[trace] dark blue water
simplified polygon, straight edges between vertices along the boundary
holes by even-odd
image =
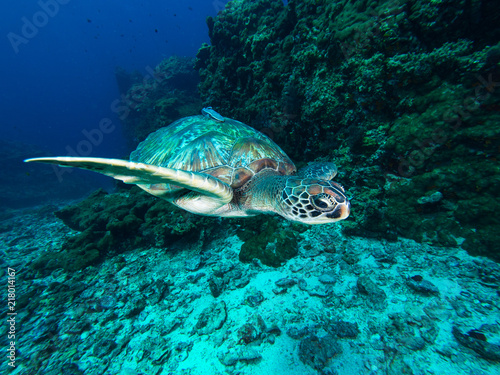
[[[217,14],[227,1],[219,0],[150,0],[127,2],[116,0],[99,1],[67,0],[53,0],[39,1],[31,0],[4,4],[0,13],[0,34],[2,38],[0,45],[0,106],[2,139],[44,146],[54,154],[67,154],[67,147],[75,147],[85,136],[81,131],[97,129],[102,119],[111,119],[113,131],[105,135],[92,152],[93,156],[122,156],[127,152],[119,121],[109,107],[119,96],[114,74],[115,69],[118,65],[129,71],[138,70],[145,75],[147,67],[154,67],[163,59],[172,55],[194,56],[203,42],[209,42],[208,31],[205,21],[207,16]]]

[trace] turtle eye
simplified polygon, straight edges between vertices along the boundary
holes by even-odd
[[[336,202],[332,201],[332,200],[329,195],[322,193],[311,197],[311,204],[317,209],[324,212],[325,211],[330,211],[334,209],[336,205]]]

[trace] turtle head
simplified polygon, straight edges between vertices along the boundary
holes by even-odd
[[[281,211],[281,215],[290,220],[307,224],[324,224],[338,221],[348,218],[350,211],[350,204],[341,185],[331,181],[317,179],[294,177],[289,177],[281,194],[281,199],[279,199],[279,203]]]

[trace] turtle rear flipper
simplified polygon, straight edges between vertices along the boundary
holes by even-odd
[[[229,185],[207,174],[180,170],[118,159],[79,157],[45,157],[39,158],[26,159],[25,162],[40,162],[69,167],[76,167],[100,173],[122,181],[128,184],[134,184],[155,195],[155,190],[150,188],[150,185],[161,184],[170,184],[200,193],[194,197],[191,193],[190,198],[198,201],[195,213],[209,215],[215,210],[230,202],[233,196],[233,190]],[[189,211],[195,212],[191,209],[187,208],[181,204],[187,200],[182,198],[178,203],[177,199],[172,199],[172,203],[176,204]],[[162,190],[158,190],[158,195],[162,195]]]

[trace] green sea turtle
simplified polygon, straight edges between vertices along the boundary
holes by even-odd
[[[331,180],[338,173],[334,163],[316,163],[308,166],[296,174],[296,167],[284,152],[267,136],[238,121],[221,116],[210,108],[201,115],[182,118],[151,134],[131,153],[130,161],[125,160],[87,157],[46,157],[29,159],[25,162],[41,162],[81,168],[101,173],[129,184],[135,184],[146,191],[192,213],[209,216],[232,217],[253,216],[262,213],[276,213],[289,220],[310,224],[330,223],[347,218],[350,211],[350,205],[343,188]]]

